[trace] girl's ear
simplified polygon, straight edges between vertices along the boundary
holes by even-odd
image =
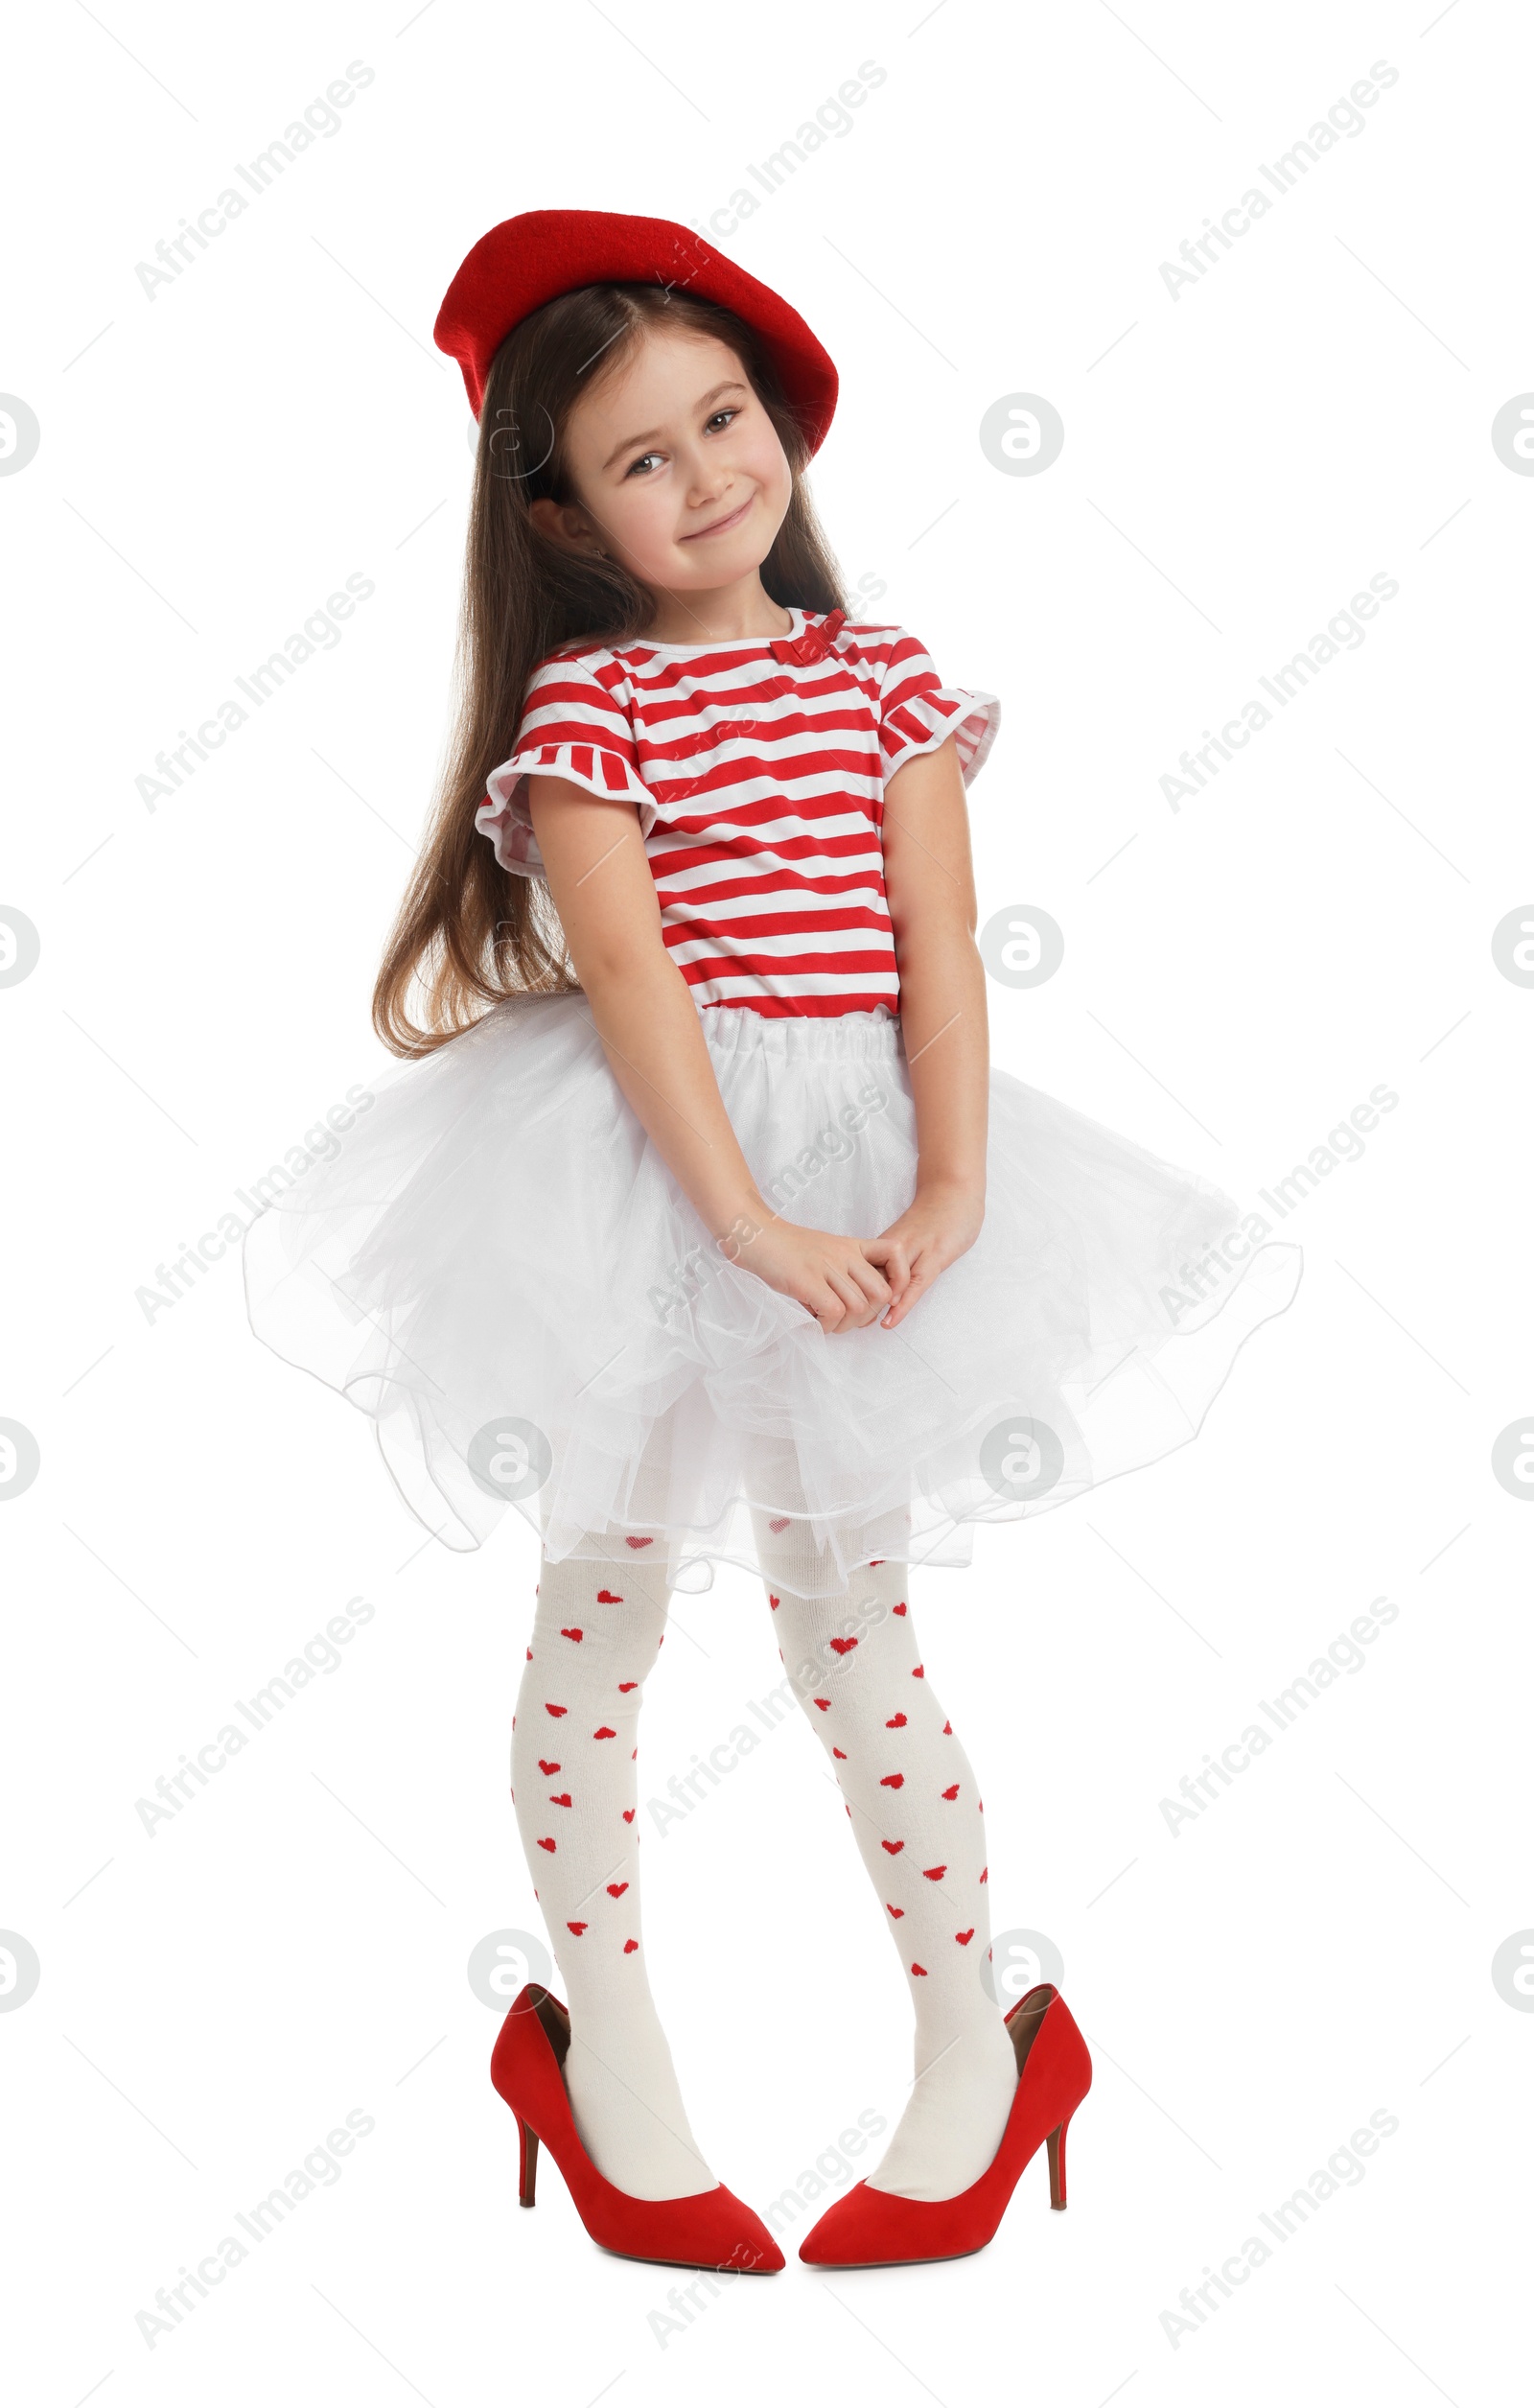
[[[582,511],[574,505],[560,504],[546,497],[540,497],[528,504],[528,517],[541,532],[569,550],[607,557],[596,534]]]

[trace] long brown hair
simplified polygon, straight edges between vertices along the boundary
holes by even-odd
[[[503,870],[475,821],[489,773],[512,749],[532,674],[547,655],[579,642],[617,646],[637,641],[654,615],[655,596],[614,559],[576,554],[544,534],[528,514],[534,499],[576,503],[563,449],[569,412],[597,374],[606,376],[658,320],[716,337],[733,350],[779,435],[792,473],[792,499],[759,575],[766,593],[781,605],[825,612],[847,606],[841,577],[802,479],[810,443],[755,331],[724,307],[653,285],[615,283],[586,286],[545,304],[514,329],[495,355],[480,415],[457,645],[454,716],[430,828],[388,941],[373,995],[372,1022],[383,1042],[398,1055],[429,1052],[450,1041],[508,995],[579,991],[561,926],[545,882]],[[408,1007],[417,982],[424,1001],[423,1024],[413,1023]]]

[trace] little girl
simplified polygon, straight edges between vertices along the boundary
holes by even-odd
[[[509,1502],[541,1536],[537,1605],[512,1727],[515,1812],[569,2003],[529,1982],[506,2018],[492,2070],[520,2121],[523,2203],[546,2139],[594,2238],[627,2256],[766,2273],[784,2263],[765,2226],[721,2184],[696,2145],[647,1979],[639,1903],[637,1725],[674,1590],[707,1588],[721,1558],[762,1577],[784,1670],[834,1772],[915,2006],[916,2086],[881,2160],[803,2241],[808,2261],[858,2265],[955,2256],[989,2240],[1023,2163],[1047,2139],[1055,2204],[1064,2205],[1064,2130],[1091,2077],[1084,2045],[1052,1984],[1000,2014],[988,1975],[989,1874],[978,1780],[920,1659],[908,1567],[968,1564],[974,1526],[1045,1511],[1193,1437],[1245,1336],[1291,1299],[1300,1263],[1216,1189],[991,1067],[965,794],[995,740],[997,698],[948,685],[904,627],[854,620],[803,479],[836,403],[835,367],[794,310],[680,224],[606,213],[542,211],[496,226],[458,269],[436,322],[480,423],[462,614],[460,714],[439,807],[377,981],[375,1027],[409,1057],[343,1142],[251,1227],[246,1290],[257,1334],[365,1409],[406,1502],[450,1548],[476,1548]]]

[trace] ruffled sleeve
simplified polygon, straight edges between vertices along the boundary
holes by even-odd
[[[476,828],[491,841],[501,868],[535,879],[546,875],[526,806],[526,779],[529,773],[562,777],[603,799],[626,798],[639,809],[642,834],[648,834],[656,815],[656,803],[640,778],[632,722],[625,703],[588,661],[567,656],[544,661],[532,679],[512,754],[486,778],[486,798],[476,813]]]
[[[886,780],[906,760],[936,749],[950,736],[957,736],[956,753],[966,787],[988,758],[1000,723],[999,698],[983,690],[943,686],[929,655],[914,636],[899,628],[881,682],[879,745]]]

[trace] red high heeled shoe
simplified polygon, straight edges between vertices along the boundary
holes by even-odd
[[[532,2207],[540,2139],[553,2154],[589,2237],[610,2253],[653,2262],[733,2273],[772,2273],[784,2267],[784,2257],[764,2224],[723,2185],[670,2200],[634,2198],[612,2184],[594,2166],[576,2131],[562,2068],[571,2041],[569,2011],[542,1984],[529,1981],[513,2001],[494,2048],[491,2069],[493,2085],[516,2114],[520,2139],[520,2204]]]
[[[832,2206],[804,2237],[798,2255],[806,2263],[853,2267],[945,2259],[975,2253],[991,2241],[1024,2166],[1047,2139],[1052,2208],[1066,2207],[1065,2138],[1072,2116],[1091,2086],[1091,2060],[1079,2028],[1055,1985],[1043,1982],[1025,1995],[1005,2017],[1018,2069],[1017,2088],[996,2158],[972,2186],[949,2199],[923,2202],[859,2184]]]

